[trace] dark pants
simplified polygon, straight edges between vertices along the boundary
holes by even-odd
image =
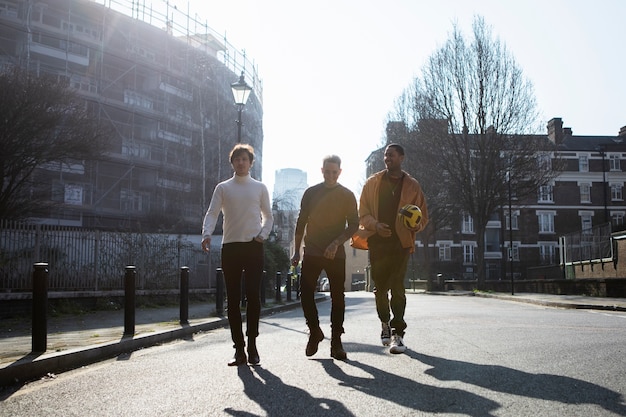
[[[393,251],[385,250],[377,250],[370,248],[371,275],[375,285],[375,295],[376,307],[379,319],[383,322],[389,323],[393,331],[400,336],[404,336],[404,332],[407,326],[404,320],[404,316],[406,305],[406,297],[405,293],[404,280],[409,257],[409,251],[405,249],[401,249]],[[391,292],[391,298],[389,299],[389,292]],[[391,318],[390,309],[393,316]]]
[[[329,259],[319,256],[308,256],[305,254],[302,261],[301,278],[301,304],[306,322],[309,329],[315,329],[319,327],[319,319],[317,307],[314,299],[314,295],[318,278],[322,270],[325,270],[329,280],[331,296],[331,331],[333,336],[340,336],[344,331],[343,326],[345,310],[344,288],[345,278],[345,259]]]
[[[228,303],[228,317],[234,348],[243,348],[245,344],[242,328],[242,315],[239,307],[242,291],[242,272],[245,277],[245,290],[247,301],[247,308],[246,312],[247,328],[246,335],[250,338],[256,338],[258,334],[259,321],[261,308],[260,291],[264,262],[263,244],[254,240],[250,242],[238,242],[223,244],[222,249],[222,264]]]

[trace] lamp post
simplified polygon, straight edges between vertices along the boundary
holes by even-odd
[[[514,295],[514,285],[513,262],[513,243],[512,220],[512,203],[511,180],[511,173],[509,168],[506,173],[506,177],[508,184],[508,193],[509,225],[509,249],[508,253],[510,265],[511,281],[511,295]]]
[[[241,143],[242,114],[242,110],[246,103],[252,90],[252,89],[246,82],[244,77],[244,73],[242,70],[239,80],[236,82],[231,84],[231,88],[233,93],[235,103],[238,107],[238,121],[237,119],[238,133],[237,142]]]
[[[606,151],[605,147],[606,146],[602,145],[597,148],[601,155],[602,164],[603,190],[604,215],[604,222],[607,223],[609,222],[609,219],[607,203],[607,191],[606,170],[605,159]]]

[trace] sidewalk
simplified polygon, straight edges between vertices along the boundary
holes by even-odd
[[[513,295],[504,293],[479,293],[474,294],[475,296],[496,298],[504,300],[514,301],[559,308],[582,309],[613,311],[626,311],[626,298],[593,297],[580,295],[562,295],[531,293],[517,293]]]
[[[137,309],[135,317],[135,336],[124,336],[124,310],[110,311],[98,311],[76,316],[48,317],[47,352],[40,354],[32,354],[31,323],[16,319],[4,320],[0,323],[0,387],[6,386],[85,365],[143,348],[177,339],[191,338],[196,333],[227,326],[227,318],[212,316],[215,306],[207,302],[189,304],[188,324],[179,324],[179,306],[162,308]],[[512,295],[503,293],[479,293],[460,291],[451,291],[431,294],[450,296],[478,296],[562,308],[626,311],[626,298],[611,298],[525,293]],[[299,308],[300,302],[293,297],[293,301],[267,305],[262,310],[262,316],[289,309]],[[317,302],[329,300],[328,294],[319,293]],[[409,290],[407,294],[415,293]]]
[[[0,321],[0,388],[75,368],[150,346],[178,339],[192,338],[193,334],[227,326],[228,322],[226,316],[215,316],[215,305],[207,302],[189,304],[188,323],[180,324],[180,306],[157,308],[137,308],[135,314],[135,332],[133,336],[124,336],[124,310],[95,311],[79,315],[70,315],[47,318],[47,351],[43,353],[32,353],[32,324],[30,320],[8,319]],[[261,316],[299,307],[301,302],[294,296],[291,301],[284,300],[280,303],[269,301],[262,309]],[[316,296],[317,303],[329,299],[328,295],[321,293]]]

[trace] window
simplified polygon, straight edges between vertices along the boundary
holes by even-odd
[[[465,213],[463,213],[462,226],[462,232],[465,233],[474,233],[473,220],[473,219],[469,214]]]
[[[439,260],[442,261],[450,261],[451,259],[451,242],[439,242],[438,247],[439,245]]]
[[[153,109],[153,102],[150,98],[138,93],[131,90],[124,90],[124,103],[134,106],[141,107],[147,109]]]
[[[610,166],[610,170],[613,171],[621,171],[620,160],[620,154],[610,154],[609,156]]]
[[[539,242],[540,258],[540,262],[542,265],[555,264],[557,263],[556,252],[556,244],[552,242]]]
[[[140,212],[145,210],[145,204],[144,197],[141,193],[137,192],[127,189],[122,189],[120,193],[120,209],[125,212]]]
[[[464,243],[463,246],[464,263],[468,264],[469,263],[474,263],[474,244],[470,243]]]
[[[580,192],[580,202],[583,203],[591,203],[591,188],[590,184],[586,183],[581,183],[583,184],[579,184]]]
[[[538,200],[540,203],[543,202],[553,202],[553,186],[551,185],[545,185],[540,187],[539,192],[539,196]]]
[[[542,154],[539,154],[537,159],[538,163],[539,169],[544,170],[551,170],[552,168],[552,162],[551,155],[546,153]]]
[[[509,211],[505,212],[505,224],[506,230],[519,230],[519,211],[517,210],[513,210],[510,217],[508,212]]]
[[[554,220],[555,212],[539,212],[537,213],[539,225],[539,233],[554,233]]]
[[[610,185],[611,189],[611,200],[614,201],[622,201],[623,199],[622,191],[623,185],[621,184],[612,184]]]
[[[581,220],[581,227],[583,234],[587,234],[592,232],[592,214],[587,212],[581,212],[579,213]]]
[[[582,172],[589,172],[589,156],[587,155],[579,155],[579,171]]]
[[[624,212],[611,212],[611,221],[613,226],[623,226],[624,224]]]

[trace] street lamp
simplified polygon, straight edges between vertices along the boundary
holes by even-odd
[[[231,88],[233,93],[235,103],[238,107],[238,118],[237,122],[238,130],[238,143],[241,143],[242,112],[243,108],[247,101],[252,90],[252,88],[246,82],[244,78],[244,73],[242,70],[239,80],[236,82],[231,84]]]
[[[508,194],[509,226],[509,251],[508,251],[510,267],[511,279],[511,294],[514,295],[514,285],[513,262],[513,239],[512,222],[513,218],[512,207],[512,201],[511,178],[511,172],[509,167],[506,172],[506,178],[508,185]]]
[[[599,145],[596,149],[600,152],[602,161],[603,186],[603,192],[604,214],[604,222],[607,223],[609,222],[609,219],[607,203],[607,191],[606,170],[605,157],[606,153],[606,149],[604,145]]]

